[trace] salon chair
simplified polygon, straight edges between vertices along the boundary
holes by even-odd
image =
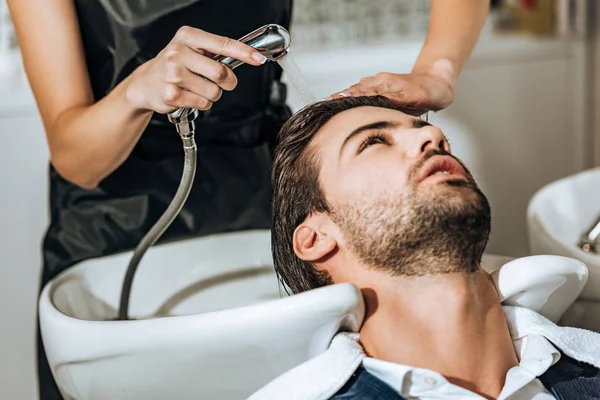
[[[39,302],[41,331],[51,368],[63,396],[68,400],[115,400],[244,399],[277,376],[325,350],[338,329],[357,330],[362,323],[364,307],[360,293],[352,284],[339,284],[288,297],[278,284],[272,265],[269,231],[250,231],[218,235],[156,246],[150,249],[142,262],[133,286],[129,321],[115,321],[122,280],[131,252],[83,262],[64,272],[45,286]],[[537,256],[511,260],[505,257],[485,255],[482,266],[491,273],[504,304],[529,306],[556,322],[579,294],[587,278],[587,267],[573,259],[555,256]]]

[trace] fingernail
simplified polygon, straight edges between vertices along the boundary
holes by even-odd
[[[338,95],[338,96],[343,97],[349,97],[350,95],[344,92],[340,92]]]
[[[253,59],[261,64],[264,64],[267,60],[266,56],[263,55],[263,54],[256,52],[252,54],[252,57]]]

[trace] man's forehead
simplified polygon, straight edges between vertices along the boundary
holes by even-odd
[[[319,131],[313,140],[319,144],[323,144],[326,142],[340,142],[355,129],[361,126],[382,121],[397,122],[402,125],[410,126],[416,118],[397,110],[379,107],[366,106],[364,107],[359,107],[344,111],[336,115],[327,122]]]

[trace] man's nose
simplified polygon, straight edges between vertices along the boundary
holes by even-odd
[[[433,126],[425,126],[417,130],[415,137],[415,141],[411,147],[410,152],[412,157],[419,157],[431,150],[444,150],[450,153],[450,150],[445,138],[440,129]]]

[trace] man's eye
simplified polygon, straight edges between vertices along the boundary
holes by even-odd
[[[360,146],[359,147],[357,153],[361,153],[363,151],[368,147],[375,144],[385,144],[387,143],[387,139],[384,135],[378,134],[373,134],[364,139]]]

